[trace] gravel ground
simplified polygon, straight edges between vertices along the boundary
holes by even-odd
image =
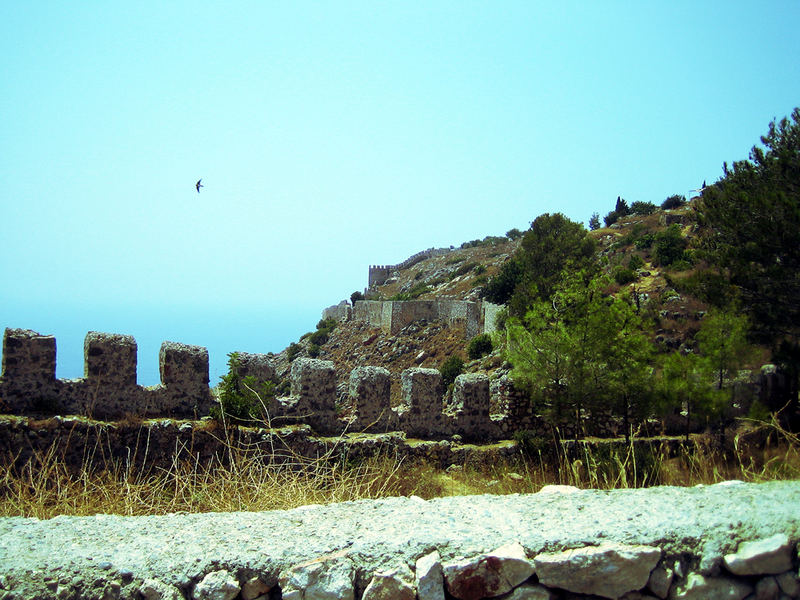
[[[793,540],[800,540],[800,481],[756,484],[729,483],[691,488],[661,487],[639,490],[547,492],[530,495],[448,497],[427,501],[417,498],[397,498],[303,507],[287,511],[189,514],[141,517],[102,515],[87,517],[58,517],[48,520],[15,517],[0,519],[0,598],[58,597],[57,590],[83,589],[81,597],[103,597],[100,591],[114,582],[114,593],[122,597],[136,597],[142,581],[151,577],[186,590],[212,570],[226,569],[243,581],[254,575],[275,583],[280,571],[301,562],[344,549],[357,568],[359,582],[367,581],[374,570],[402,562],[412,565],[417,558],[436,548],[445,560],[484,553],[508,542],[519,541],[531,557],[537,553],[609,542],[659,546],[666,556],[680,556],[693,563],[692,568],[704,573],[717,573],[723,554],[735,551],[739,542],[785,533]]]

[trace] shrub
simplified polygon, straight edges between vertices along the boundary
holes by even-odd
[[[644,261],[641,256],[633,254],[630,258],[628,264],[628,268],[634,271],[636,271],[644,266]]]
[[[228,355],[229,372],[221,377],[221,382],[219,386],[219,404],[213,406],[210,411],[210,416],[214,419],[219,421],[227,419],[235,423],[243,423],[264,419],[264,404],[274,397],[275,389],[274,383],[269,381],[259,381],[253,376],[241,377],[240,372],[241,363],[239,353],[233,352]]]
[[[477,264],[474,269],[474,273],[477,275],[483,274],[486,270],[486,266],[483,264]]]
[[[464,264],[459,267],[448,276],[450,280],[454,279],[459,276],[463,275],[474,269],[477,265],[477,263],[473,261],[474,262],[469,262]]]
[[[498,311],[495,316],[495,320],[494,325],[497,330],[504,330],[506,326],[506,322],[508,318],[508,308],[503,308]]]
[[[318,331],[321,330],[327,331],[329,333],[333,331],[337,327],[338,323],[335,318],[324,319],[319,321],[316,327]]]
[[[363,293],[359,291],[355,291],[351,294],[350,298],[351,304],[353,304],[354,305],[356,301],[364,300],[365,299]]]
[[[310,344],[318,346],[324,345],[329,339],[329,335],[327,330],[321,329],[311,334],[308,339],[309,339]]]
[[[672,195],[665,200],[661,205],[661,208],[665,210],[677,208],[682,206],[686,204],[686,200],[685,196],[681,195]]]
[[[589,222],[589,230],[595,230],[599,229],[601,225],[600,220],[599,213],[595,212],[590,216]]]
[[[464,364],[463,360],[460,356],[454,355],[448,358],[440,365],[439,370],[442,378],[442,382],[445,387],[448,387],[453,384],[457,376],[462,373]]]
[[[614,269],[613,275],[615,280],[619,285],[624,285],[636,281],[638,278],[637,274],[631,269],[623,266],[619,266]]]
[[[633,242],[636,248],[641,250],[650,248],[655,240],[655,234],[651,233],[646,233],[637,239]]]
[[[318,357],[320,353],[320,346],[314,343],[310,343],[308,347],[308,353],[309,357],[314,358]]]
[[[653,213],[657,210],[657,206],[651,202],[644,202],[638,201],[632,203],[630,207],[631,214],[638,215],[649,215]]]
[[[679,224],[674,224],[655,234],[655,242],[654,255],[659,265],[666,266],[684,258],[684,251],[687,245],[687,241],[683,238]]]
[[[524,235],[523,234],[518,228],[514,228],[506,232],[506,237],[510,239],[511,240],[515,240],[520,238]]]
[[[493,350],[493,346],[491,338],[488,334],[484,333],[476,336],[471,339],[468,345],[467,352],[469,359],[477,359],[489,353]]]
[[[286,353],[287,355],[287,361],[292,362],[302,351],[302,346],[296,343],[292,342],[287,349]]]
[[[606,227],[609,227],[618,221],[620,214],[615,211],[610,211],[604,218],[604,223]]]

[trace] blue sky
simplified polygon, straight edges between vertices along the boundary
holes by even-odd
[[[630,201],[660,201],[718,179],[723,162],[745,158],[772,118],[785,116],[800,103],[800,2],[686,2],[652,3],[611,2],[84,2],[4,2],[0,8],[0,187],[0,326],[31,328],[57,337],[60,378],[82,376],[82,339],[88,329],[133,334],[139,343],[139,383],[157,383],[157,349],[164,339],[209,347],[212,380],[223,374],[227,351],[277,352],[315,326],[322,309],[365,287],[368,264],[397,262],[417,251],[526,228],[539,213],[560,211],[576,221],[611,210],[618,194]],[[202,176],[205,187],[198,195],[193,184]]]

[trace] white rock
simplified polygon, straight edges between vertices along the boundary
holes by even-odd
[[[143,596],[144,600],[183,600],[183,596],[177,588],[160,581],[152,579],[146,579],[143,583],[139,590],[140,594]]]
[[[685,583],[674,588],[669,597],[674,600],[741,600],[753,592],[752,586],[726,577],[715,577],[707,578],[697,573],[690,573]]]
[[[353,568],[349,560],[335,560],[342,556],[334,555],[297,565],[288,572],[281,574],[279,580],[282,592],[282,596],[285,600],[289,592],[300,591],[300,595],[288,597],[306,600],[354,600]]]
[[[475,600],[497,596],[507,592],[526,580],[534,573],[533,564],[526,557],[524,548],[520,544],[515,542],[503,546],[489,553],[470,559],[444,565],[443,572],[449,594],[461,600]]]
[[[270,590],[270,586],[257,577],[254,577],[250,579],[243,585],[241,595],[243,600],[255,600],[266,593]]]
[[[572,494],[577,493],[581,491],[580,489],[574,486],[566,485],[558,485],[555,484],[551,485],[546,485],[541,488],[537,493],[542,494]]]
[[[673,570],[660,563],[653,571],[652,571],[648,580],[647,588],[657,597],[663,599],[667,598],[674,575]]]
[[[503,600],[554,600],[556,597],[555,593],[542,585],[523,583],[515,588],[512,592],[503,598]]]
[[[534,567],[540,582],[549,587],[558,587],[569,591],[587,594],[592,594],[616,600],[626,593],[644,588],[647,583],[651,572],[661,558],[661,549],[648,546],[630,546],[619,544],[605,544],[600,546],[583,548],[561,552],[540,554],[534,558]]]
[[[744,542],[740,544],[735,554],[729,554],[724,557],[724,564],[730,572],[740,576],[757,575],[780,574],[792,568],[791,547],[788,537],[784,534],[779,533],[763,540]]]
[[[231,600],[239,594],[240,588],[237,581],[226,570],[219,570],[207,574],[197,585],[192,593],[195,600]]]
[[[410,582],[414,576],[407,567],[401,567],[387,571],[380,571],[375,573],[363,593],[362,600],[415,600],[415,587]]]
[[[418,600],[444,600],[444,588],[442,568],[439,552],[434,550],[434,551],[418,559],[415,566],[416,572],[415,572]]]

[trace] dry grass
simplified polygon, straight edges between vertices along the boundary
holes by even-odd
[[[367,498],[416,495],[424,498],[483,493],[533,493],[548,484],[564,484],[584,488],[630,488],[663,485],[687,486],[733,479],[758,482],[767,480],[800,478],[800,440],[774,423],[758,423],[745,434],[736,437],[727,453],[706,437],[697,437],[676,455],[670,455],[663,446],[654,449],[636,445],[586,444],[570,451],[541,449],[507,460],[474,461],[442,470],[426,462],[405,462],[388,453],[360,461],[349,460],[344,445],[334,445],[327,455],[313,460],[289,453],[266,455],[228,445],[228,455],[206,464],[175,459],[168,468],[135,469],[129,461],[100,460],[95,452],[86,455],[80,468],[68,467],[53,449],[36,455],[22,467],[16,468],[12,456],[7,456],[0,474],[0,516],[31,516],[46,519],[60,514],[87,515],[102,513],[133,515],[221,511],[260,511]],[[759,444],[744,442],[758,436]]]

